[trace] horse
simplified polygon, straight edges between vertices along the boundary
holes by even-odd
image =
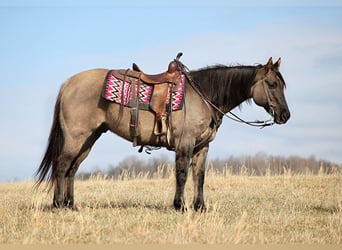
[[[192,169],[194,192],[191,208],[197,211],[206,211],[203,192],[205,173],[205,164],[210,142],[213,141],[225,115],[233,109],[244,102],[253,100],[255,104],[262,107],[272,116],[276,124],[285,124],[291,116],[284,94],[285,82],[279,70],[281,61],[280,57],[274,64],[271,56],[265,65],[245,66],[241,65],[235,66],[215,65],[185,72],[186,76],[184,103],[183,110],[170,112],[170,129],[172,133],[171,145],[167,148],[175,152],[175,171],[176,185],[173,206],[176,210],[185,211],[184,189],[188,176],[189,167]],[[46,151],[36,173],[36,183],[37,187],[45,181],[54,191],[52,207],[77,209],[74,203],[74,181],[75,175],[81,163],[88,155],[94,143],[103,133],[110,131],[127,140],[132,142],[130,131],[131,108],[123,107],[119,104],[107,101],[101,95],[104,81],[109,69],[92,69],[77,74],[66,80],[61,87],[55,105],[53,120]],[[139,110],[140,136],[140,145],[162,146],[159,136],[154,134],[155,114],[147,110]]]

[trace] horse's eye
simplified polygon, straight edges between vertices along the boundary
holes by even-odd
[[[268,87],[271,89],[273,89],[277,87],[277,82],[273,81],[274,82],[267,82]]]

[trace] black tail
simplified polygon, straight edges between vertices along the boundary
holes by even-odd
[[[52,187],[53,181],[54,183],[55,177],[56,169],[58,165],[58,159],[61,153],[63,147],[64,141],[63,133],[60,122],[59,118],[60,110],[60,94],[59,94],[55,105],[54,116],[52,125],[48,141],[48,145],[45,154],[39,167],[36,173],[36,177],[38,177],[35,186],[37,189],[43,181],[47,180]]]

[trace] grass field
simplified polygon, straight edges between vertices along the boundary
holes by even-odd
[[[102,177],[94,177],[86,181],[77,181],[75,185],[75,199],[79,211],[51,209],[52,194],[42,190],[33,192],[33,182],[9,183],[0,184],[0,243],[17,244],[46,243],[50,244],[63,243],[266,243],[307,243],[342,244],[342,174],[327,175],[322,173],[317,175],[294,175],[290,173],[276,176],[268,175],[260,177],[255,176],[222,174],[209,169],[205,184],[205,197],[208,211],[202,214],[194,212],[190,209],[184,213],[174,211],[172,204],[175,186],[174,176],[164,179],[157,177],[150,179],[140,175],[135,178],[126,178],[122,176],[121,180],[107,180]],[[189,203],[192,199],[192,181],[189,177],[186,190],[186,198]]]

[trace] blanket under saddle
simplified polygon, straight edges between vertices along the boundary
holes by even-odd
[[[120,104],[127,107],[135,107],[135,104],[133,100],[133,93],[137,93],[139,102],[139,109],[146,110],[150,110],[149,104],[153,93],[154,85],[150,85],[143,82],[139,85],[126,81],[125,82],[115,77],[112,69],[106,76],[102,92],[102,96],[107,100]],[[185,76],[184,73],[181,77],[181,81],[175,86],[170,86],[169,89],[167,98],[166,105],[171,105],[172,112],[173,111],[181,110],[183,106],[184,100],[184,94]],[[134,92],[133,90],[134,86],[136,88]]]

